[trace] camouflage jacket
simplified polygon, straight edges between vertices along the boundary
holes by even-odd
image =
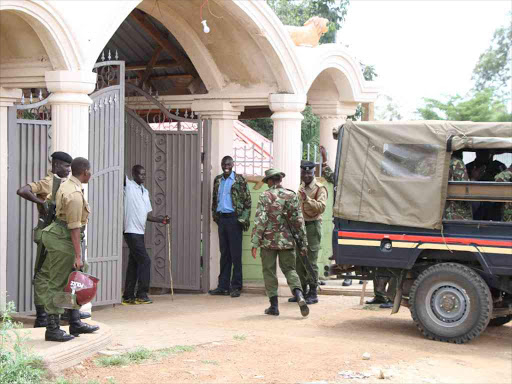
[[[295,248],[295,242],[289,226],[290,225],[299,238],[302,244],[302,250],[307,249],[307,236],[303,217],[300,208],[299,200],[295,192],[285,189],[281,186],[274,186],[261,194],[258,204],[255,216],[251,239],[252,246],[256,248],[260,247],[268,249],[277,249],[282,250]]]
[[[472,212],[470,203],[465,201],[447,201],[444,214],[444,219],[449,220],[472,220]],[[452,156],[450,161],[449,176],[449,181],[469,181],[468,173],[464,164],[462,160]]]
[[[246,180],[242,175],[235,174],[235,180],[231,188],[231,196],[234,209],[238,220],[242,227],[243,231],[247,231],[250,225],[251,197]],[[217,224],[220,216],[217,211],[218,203],[218,194],[221,180],[223,176],[222,174],[217,176],[214,180],[212,199],[212,215],[213,219]]]
[[[495,176],[495,181],[498,182],[512,182],[512,166],[500,173]],[[506,222],[512,222],[512,203],[508,202],[504,204],[504,210],[503,221]]]
[[[322,177],[324,177],[326,181],[332,184],[334,184],[334,172],[326,163],[326,165],[322,167]]]

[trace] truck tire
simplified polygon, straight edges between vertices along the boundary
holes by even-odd
[[[491,319],[488,325],[489,326],[495,326],[493,327],[501,326],[506,324],[512,320],[512,315],[508,315],[508,316],[499,317],[497,318]]]
[[[434,265],[421,273],[414,282],[410,291],[410,308],[412,317],[419,330],[429,339],[460,344],[465,343],[479,336],[486,328],[489,323],[492,313],[492,296],[488,286],[480,276],[471,269],[463,265],[455,263],[444,263]]]

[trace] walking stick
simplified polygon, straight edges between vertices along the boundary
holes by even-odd
[[[171,223],[169,222],[165,225],[167,225],[168,248],[168,255],[169,267],[170,279],[171,291],[171,295],[172,301],[174,300],[173,281],[172,271],[171,246],[171,227],[170,229]]]

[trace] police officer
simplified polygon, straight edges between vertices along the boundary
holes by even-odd
[[[270,302],[270,307],[265,310],[265,314],[279,316],[278,303],[278,280],[276,274],[276,261],[279,256],[279,265],[296,300],[304,317],[310,313],[301,288],[301,283],[296,271],[296,256],[295,251],[296,245],[303,254],[307,254],[307,238],[304,223],[297,196],[293,191],[283,188],[281,184],[285,174],[275,169],[268,169],[262,181],[268,184],[269,189],[261,194],[258,204],[251,238],[253,258],[256,260],[257,248],[261,247],[262,268],[266,292]]]
[[[47,222],[45,216],[49,213],[45,211],[44,204],[45,200],[52,191],[54,174],[63,179],[67,178],[71,170],[72,157],[68,154],[64,152],[54,152],[51,156],[52,160],[51,165],[51,171],[48,171],[47,176],[41,180],[30,183],[18,189],[17,193],[20,197],[37,204],[37,208],[39,213],[38,225],[34,229],[34,241],[37,245],[37,250],[34,268],[34,302],[36,310],[36,319],[34,324],[34,328],[41,327],[46,327],[48,322],[47,314],[44,309],[43,297],[45,290],[44,282],[48,279],[42,276],[41,271],[41,267],[46,254],[41,240],[42,232]]]
[[[58,307],[54,300],[57,295],[63,291],[70,273],[75,269],[83,268],[81,257],[81,245],[90,210],[83,194],[82,183],[88,183],[91,176],[90,163],[86,158],[78,157],[73,160],[71,164],[72,176],[61,185],[55,198],[56,202],[56,220],[43,230],[42,241],[48,253],[42,267],[43,276],[48,276],[46,293],[44,297],[45,310],[48,314],[48,323],[45,335],[45,340],[62,342],[70,340],[82,333],[92,333],[100,328],[96,326],[92,326],[81,322],[79,310],[72,310],[69,329],[71,336],[59,328],[59,314],[63,314],[63,309]]]
[[[301,163],[301,184],[298,193],[302,213],[304,218],[307,235],[308,247],[307,258],[309,262],[307,266],[305,259],[299,258],[297,261],[297,272],[301,281],[303,291],[305,291],[309,283],[309,291],[306,297],[306,304],[313,304],[318,303],[317,289],[318,281],[318,254],[321,248],[322,230],[322,215],[325,211],[328,194],[326,187],[316,180],[314,173],[316,165],[310,161],[306,161]],[[290,298],[289,302],[295,302],[295,298]]]

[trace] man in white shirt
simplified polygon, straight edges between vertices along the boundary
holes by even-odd
[[[125,176],[124,197],[124,238],[130,250],[125,282],[125,287],[122,301],[122,305],[149,304],[153,302],[148,296],[150,280],[150,274],[151,260],[146,250],[144,237],[146,221],[164,224],[169,224],[169,216],[163,216],[155,217],[148,214],[152,211],[148,190],[142,185],[146,178],[146,171],[142,165],[134,165],[132,169],[132,180]],[[135,295],[135,289],[137,285],[137,292]]]

